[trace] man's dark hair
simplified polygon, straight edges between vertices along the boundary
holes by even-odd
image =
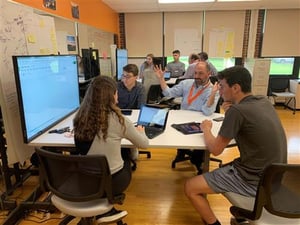
[[[221,80],[225,79],[230,88],[231,87],[235,84],[239,84],[241,88],[242,92],[247,93],[251,92],[251,80],[252,80],[250,72],[244,67],[242,66],[234,66],[225,69],[219,72],[218,73],[218,79]]]
[[[138,76],[138,67],[134,64],[127,64],[127,65],[123,67],[123,71],[128,72],[126,73],[131,73],[135,76]]]
[[[174,54],[180,54],[180,51],[179,50],[175,50],[171,53]]]
[[[190,59],[197,60],[199,59],[199,55],[194,53],[190,55]]]
[[[205,52],[202,52],[198,53],[200,60],[206,61],[207,59],[208,61],[208,54]]]

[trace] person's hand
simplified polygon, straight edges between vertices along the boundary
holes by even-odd
[[[212,88],[212,93],[216,93],[219,89],[219,85],[218,82],[215,82]]]
[[[221,106],[225,112],[229,109],[232,104],[232,102],[228,101],[224,101]]]
[[[212,126],[212,121],[210,120],[205,120],[201,122],[200,127],[203,132],[208,131],[206,130],[211,130]]]
[[[137,124],[136,128],[138,131],[142,132],[146,131],[145,130],[144,126],[138,125]]]
[[[155,65],[154,67],[154,71],[156,75],[159,79],[163,79],[164,77],[164,72],[161,67],[162,66]]]

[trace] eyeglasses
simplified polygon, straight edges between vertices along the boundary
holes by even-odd
[[[133,77],[135,77],[127,74],[122,74],[122,79],[129,79]]]

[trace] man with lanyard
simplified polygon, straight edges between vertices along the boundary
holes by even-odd
[[[159,79],[163,95],[169,97],[182,97],[181,105],[181,109],[186,110],[201,111],[204,115],[208,116],[214,113],[216,108],[217,103],[219,98],[218,88],[218,84],[213,85],[210,81],[210,68],[207,62],[198,62],[196,66],[195,65],[194,79],[186,79],[171,88],[169,88],[163,76],[164,72],[160,68],[156,66],[154,70],[155,70],[156,74]],[[191,162],[196,166],[198,170],[198,174],[202,173],[201,165],[203,161],[204,152],[201,150],[192,151]],[[178,149],[176,158],[184,157],[186,153],[191,150],[182,150]]]

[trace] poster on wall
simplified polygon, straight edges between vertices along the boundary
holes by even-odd
[[[56,0],[43,0],[43,3],[44,7],[54,10],[56,10]]]
[[[234,53],[234,45],[235,33],[234,29],[228,28],[216,28],[209,31],[209,56],[212,57],[221,57],[228,58],[233,57]]]
[[[71,2],[71,9],[72,17],[78,19],[79,19],[79,8],[78,4]]]
[[[76,41],[75,36],[67,35],[67,47],[68,51],[76,51]]]

